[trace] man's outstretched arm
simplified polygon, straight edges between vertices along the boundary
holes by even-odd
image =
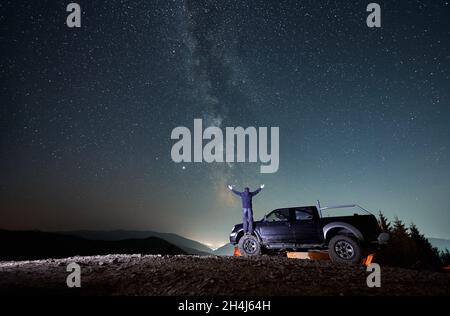
[[[252,192],[251,193],[252,196],[256,195],[264,188],[264,184],[262,184],[258,189]]]
[[[242,193],[238,191],[233,189],[233,186],[229,185],[228,186],[229,190],[236,194],[236,195],[241,196]]]

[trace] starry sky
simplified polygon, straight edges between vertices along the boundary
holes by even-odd
[[[77,229],[132,229],[174,232],[216,247],[225,243],[233,225],[241,220],[240,203],[226,188],[227,183],[255,188],[263,182],[267,187],[254,200],[254,217],[259,218],[274,208],[299,205],[313,205],[318,198],[322,204],[358,203],[376,213],[380,210],[391,219],[396,215],[408,224],[414,221],[427,236],[450,238],[450,6],[448,0],[378,1],[382,11],[382,28],[367,28],[366,23],[368,1],[306,1],[156,0],[78,1],[82,9],[81,28],[69,29],[66,25],[68,1],[4,1],[0,1],[0,180],[0,227],[8,229],[72,230]],[[174,163],[171,159],[171,131],[179,125],[193,129],[193,118],[202,118],[206,126],[278,126],[280,130],[280,169],[274,174],[260,174],[259,163]]]

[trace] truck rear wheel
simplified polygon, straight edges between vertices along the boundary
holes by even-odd
[[[329,250],[329,255],[332,261],[336,263],[343,264],[355,264],[360,262],[362,258],[362,253],[361,248],[358,242],[354,239],[350,237],[341,235],[337,235],[331,239],[328,246]]]
[[[251,235],[244,235],[239,241],[238,245],[240,253],[243,256],[257,256],[261,254],[261,246],[258,240],[255,236]]]

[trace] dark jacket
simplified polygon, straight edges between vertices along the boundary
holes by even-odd
[[[252,192],[246,192],[248,191],[240,192],[233,189],[232,192],[241,197],[242,201],[242,207],[245,208],[252,208],[252,197],[259,193],[261,190],[261,188],[258,188],[258,189]]]

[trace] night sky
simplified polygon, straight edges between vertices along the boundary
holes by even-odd
[[[313,204],[320,198],[322,205],[358,203],[376,213],[380,210],[391,219],[396,215],[407,223],[415,222],[426,236],[450,238],[450,1],[378,1],[382,10],[382,28],[368,28],[366,6],[372,1],[181,1],[78,1],[83,12],[80,28],[71,29],[66,26],[66,5],[72,1],[4,1],[0,1],[0,159],[0,227],[8,229],[71,230],[80,229],[136,229],[178,233],[216,247],[226,242],[233,225],[241,221],[240,202],[225,187],[229,183],[240,189],[247,185],[254,189],[264,182],[265,190],[253,200],[257,220],[273,208]],[[171,131],[179,125],[193,129],[193,118],[202,118],[207,126],[280,127],[280,168],[275,174],[259,173],[260,163],[174,163],[171,158]]]

